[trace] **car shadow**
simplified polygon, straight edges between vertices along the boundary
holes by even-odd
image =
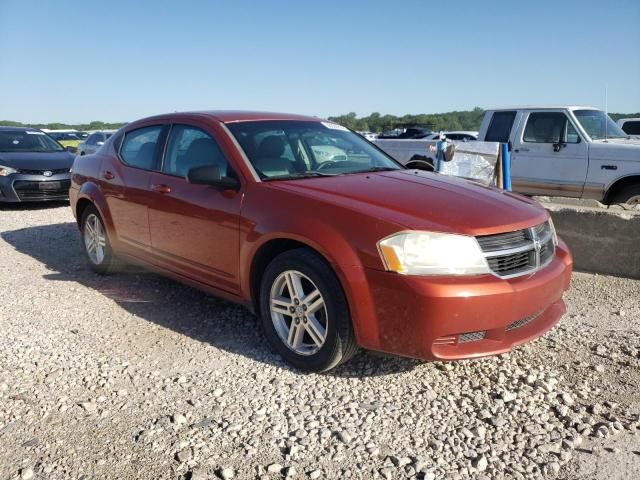
[[[51,272],[43,276],[46,280],[55,281],[74,282],[97,291],[111,299],[128,312],[141,318],[221,349],[286,369],[292,369],[268,345],[262,334],[258,319],[245,308],[135,266],[128,266],[116,273],[106,276],[95,274],[86,265],[76,224],[71,222],[30,227],[0,233],[0,237],[18,251],[31,257],[45,265]],[[362,350],[352,359],[328,373],[342,377],[365,377],[390,375],[410,371],[424,362],[416,360],[378,354]]]

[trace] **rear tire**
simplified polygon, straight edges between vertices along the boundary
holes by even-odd
[[[620,203],[634,205],[640,205],[640,184],[632,184],[624,187],[613,195],[612,195],[610,203]]]
[[[288,251],[276,257],[267,267],[262,278],[260,292],[260,313],[266,338],[275,350],[292,366],[305,372],[320,372],[329,370],[351,358],[358,348],[354,334],[347,301],[336,274],[324,260],[312,251],[303,248]]]
[[[116,264],[115,256],[109,241],[107,232],[102,219],[97,209],[92,205],[88,205],[83,212],[81,222],[81,233],[83,249],[87,263],[92,270],[97,273],[102,275],[112,272]]]

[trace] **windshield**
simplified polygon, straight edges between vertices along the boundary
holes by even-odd
[[[256,121],[232,123],[227,126],[243,149],[259,176],[264,180],[298,178],[303,177],[340,175],[381,170],[394,170],[404,168],[360,136],[339,125],[328,122],[300,121]]]
[[[573,112],[579,122],[591,139],[595,140],[609,138],[627,138],[628,136],[611,118],[602,111],[598,110],[574,110]]]
[[[41,131],[17,130],[0,130],[0,151],[5,152],[57,152],[65,150],[61,145]]]

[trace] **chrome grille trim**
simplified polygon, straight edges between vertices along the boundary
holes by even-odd
[[[498,277],[505,279],[532,274],[548,265],[552,260],[555,253],[555,245],[553,241],[552,227],[548,221],[526,229],[510,232],[476,237],[491,270]]]

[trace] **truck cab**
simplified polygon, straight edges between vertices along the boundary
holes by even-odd
[[[522,107],[486,110],[477,140],[508,143],[511,151],[511,171],[513,190],[529,195],[546,195],[596,199],[608,203],[640,203],[640,141],[631,138],[603,112],[592,107],[570,106],[553,106],[549,107]]]

